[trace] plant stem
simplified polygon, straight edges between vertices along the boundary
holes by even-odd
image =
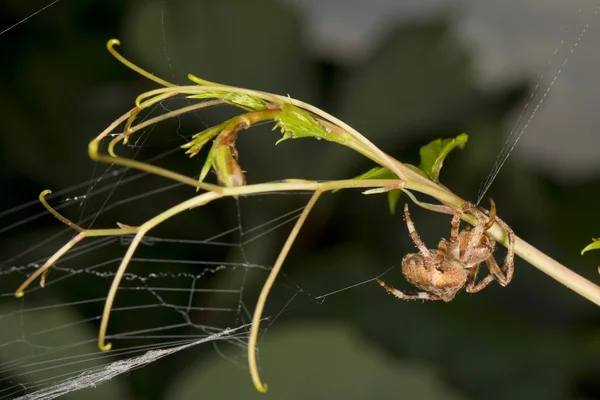
[[[466,201],[442,186],[407,167],[403,163],[384,153],[370,142],[360,140],[361,135],[356,131],[348,131],[327,119],[325,126],[329,129],[334,129],[340,133],[344,131],[357,139],[365,146],[360,148],[351,147],[355,150],[402,177],[405,189],[413,190],[433,197],[443,204],[453,208],[457,208]],[[523,240],[517,236],[515,242],[515,253],[532,265],[572,290],[600,306],[600,286],[582,277]],[[220,193],[228,192],[225,188],[205,183],[200,183],[186,176],[144,163],[118,157],[112,157],[98,153],[98,143],[131,114],[132,110],[116,121],[89,144],[90,155],[92,159],[103,162],[111,162],[157,174],[202,189]],[[233,188],[237,194],[256,193],[260,190],[269,191],[271,183],[256,185],[252,185]],[[354,185],[348,181],[322,182],[322,189],[327,190],[339,188],[364,187],[360,184]],[[291,101],[296,105],[304,108],[305,103],[293,99],[285,98],[277,99],[278,96],[250,90],[237,89],[244,92],[266,98],[272,99]],[[499,225],[495,224],[488,232],[501,244],[507,246],[507,236]],[[282,185],[279,190],[304,190],[296,184],[284,189]],[[465,214],[463,220],[473,224],[477,222]],[[329,115],[321,111],[318,115],[323,118]],[[316,189],[314,183],[310,184],[305,180],[307,186]],[[372,146],[376,148],[377,152],[369,151]],[[331,189],[328,183],[335,184]],[[221,89],[230,87],[220,86]],[[251,186],[251,190],[244,190]],[[391,186],[393,181],[388,180]]]

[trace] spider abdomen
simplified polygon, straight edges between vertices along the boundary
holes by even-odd
[[[420,254],[409,254],[404,257],[402,261],[402,270],[406,280],[416,287],[432,294],[442,300],[446,301],[450,301],[465,284],[467,280],[468,272],[457,262],[447,260],[440,263],[431,260],[436,260],[437,251],[430,251],[432,258],[430,259]]]

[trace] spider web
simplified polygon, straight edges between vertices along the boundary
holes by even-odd
[[[11,255],[4,254],[0,271],[0,321],[3,327],[0,340],[0,399],[28,394],[23,398],[51,398],[75,389],[97,385],[113,377],[173,353],[201,343],[219,340],[244,349],[255,295],[251,293],[248,301],[245,282],[257,271],[262,280],[270,265],[251,262],[247,254],[254,242],[262,243],[269,234],[286,235],[283,226],[289,226],[303,209],[298,208],[249,227],[242,226],[241,199],[221,208],[230,209],[234,222],[231,227],[213,233],[192,229],[177,238],[180,229],[168,228],[145,237],[124,278],[112,313],[108,340],[113,343],[113,351],[100,353],[96,346],[97,327],[109,284],[130,241],[131,236],[90,238],[72,249],[51,270],[44,288],[32,284],[21,301],[14,298],[14,289],[59,247],[73,236],[73,231],[52,218],[36,200],[0,213],[0,233],[5,241],[24,234],[32,238],[25,242],[11,244]],[[65,215],[80,214],[79,223],[85,226],[111,226],[110,215],[139,202],[145,210],[162,197],[174,198],[181,184],[169,184],[131,196],[119,197],[119,189],[153,178],[147,174],[109,167],[97,177],[48,196],[50,203],[60,202],[55,208]],[[187,215],[180,219],[194,225],[202,225],[202,219]],[[301,290],[288,281],[287,286],[297,292]],[[39,225],[51,225],[39,232]],[[208,206],[204,213],[212,212]]]
[[[284,239],[303,209],[302,202],[293,202],[297,206],[282,211],[280,206],[271,207],[277,211],[257,217],[257,210],[269,208],[284,196],[303,199],[303,193],[279,193],[252,198],[224,199],[176,217],[153,230],[143,239],[122,280],[111,316],[107,341],[112,343],[112,351],[101,353],[97,346],[97,332],[108,289],[132,236],[86,238],[60,259],[51,269],[44,288],[34,281],[21,300],[14,297],[15,289],[57,250],[74,236],[74,231],[53,218],[37,199],[0,211],[0,241],[5,242],[0,259],[0,398],[50,399],[81,389],[94,387],[172,354],[211,342],[217,354],[245,368],[248,333],[259,286],[248,287],[247,281],[263,282]],[[54,209],[85,228],[115,228],[117,222],[135,225],[196,194],[194,189],[175,182],[169,182],[146,173],[110,165],[95,164],[89,180],[61,189],[45,197]],[[179,145],[189,140],[192,134],[181,127],[186,123],[177,117],[170,134],[176,138],[152,140],[154,127],[138,132],[130,145],[120,151],[127,157],[166,167],[179,164],[182,154]],[[264,315],[272,322],[300,300],[312,302],[329,296],[312,297],[283,272],[275,285],[289,292],[287,304],[276,307],[273,315]],[[6,33],[55,4],[56,0],[1,32]],[[176,106],[176,102],[167,101],[155,107],[144,118]],[[192,118],[196,126],[208,127],[202,116],[195,114]],[[198,173],[201,164],[191,162],[190,176]],[[170,66],[167,42],[163,32],[165,58]]]

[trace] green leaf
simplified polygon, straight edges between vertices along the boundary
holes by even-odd
[[[429,177],[426,172],[422,170],[418,167],[414,166],[415,165],[405,163],[404,165],[408,167],[414,171],[428,178],[430,178]]]
[[[468,139],[468,135],[464,133],[452,139],[437,139],[420,148],[421,163],[418,167],[408,164],[405,165],[415,171],[437,182],[444,160],[449,153],[456,147],[463,149]],[[379,179],[398,179],[397,175],[386,168],[382,167],[374,167],[368,171],[352,179],[360,180]],[[388,201],[390,213],[394,215],[397,204],[402,194],[400,190],[392,190],[388,192]]]
[[[397,175],[390,171],[386,168],[382,167],[374,167],[368,171],[352,179],[358,180],[381,179],[398,179]],[[395,210],[402,193],[401,190],[395,189],[387,192],[389,209],[391,215],[395,214]],[[415,166],[410,166],[414,169],[418,170]],[[419,170],[420,174],[423,172]]]
[[[207,99],[221,99],[233,105],[239,106],[243,108],[254,110],[263,110],[267,109],[266,103],[261,99],[255,96],[234,92],[215,90],[207,91],[199,94],[188,96],[188,98]]]
[[[430,179],[438,182],[439,174],[445,158],[456,147],[463,149],[468,139],[468,134],[463,133],[452,139],[437,139],[422,147],[421,146],[420,152],[421,162],[418,168],[425,172]]]
[[[600,238],[594,238],[592,243],[587,246],[582,250],[581,255],[582,255],[586,252],[592,250],[600,250]]]
[[[382,167],[375,167],[364,173],[351,179],[357,180],[380,179],[398,179],[398,176],[386,168]],[[422,175],[428,177],[426,173],[417,167],[413,165],[404,163],[404,165],[408,167]]]
[[[211,169],[213,165],[213,156],[214,148],[213,146],[210,150],[202,169],[199,178],[199,183],[203,182],[206,177],[208,173]]]
[[[388,194],[388,202],[390,214],[393,215],[395,214],[397,204],[402,194],[402,190],[396,189],[394,190],[388,191],[387,196]]]
[[[288,103],[279,105],[282,112],[277,115],[275,119],[277,122],[273,130],[280,128],[283,136],[276,144],[288,139],[293,139],[305,137],[310,137],[332,141],[344,144],[340,136],[329,132],[314,119],[307,111]]]
[[[218,135],[222,130],[226,123],[221,123],[221,124],[207,129],[193,136],[193,139],[189,142],[179,147],[183,149],[187,149],[186,154],[190,154],[190,157],[193,157],[199,153],[205,144]]]
[[[360,175],[351,179],[358,180],[381,179],[398,179],[397,175],[393,173],[386,168],[382,167],[375,167]]]

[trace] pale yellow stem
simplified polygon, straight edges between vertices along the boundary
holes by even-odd
[[[271,271],[261,290],[255,309],[252,321],[248,347],[248,357],[251,376],[256,389],[262,393],[267,392],[267,385],[261,382],[256,360],[256,355],[257,351],[256,346],[261,318],[267,298],[281,268],[301,228],[319,197],[323,191],[317,190],[313,195],[294,226],[281,250]]]

